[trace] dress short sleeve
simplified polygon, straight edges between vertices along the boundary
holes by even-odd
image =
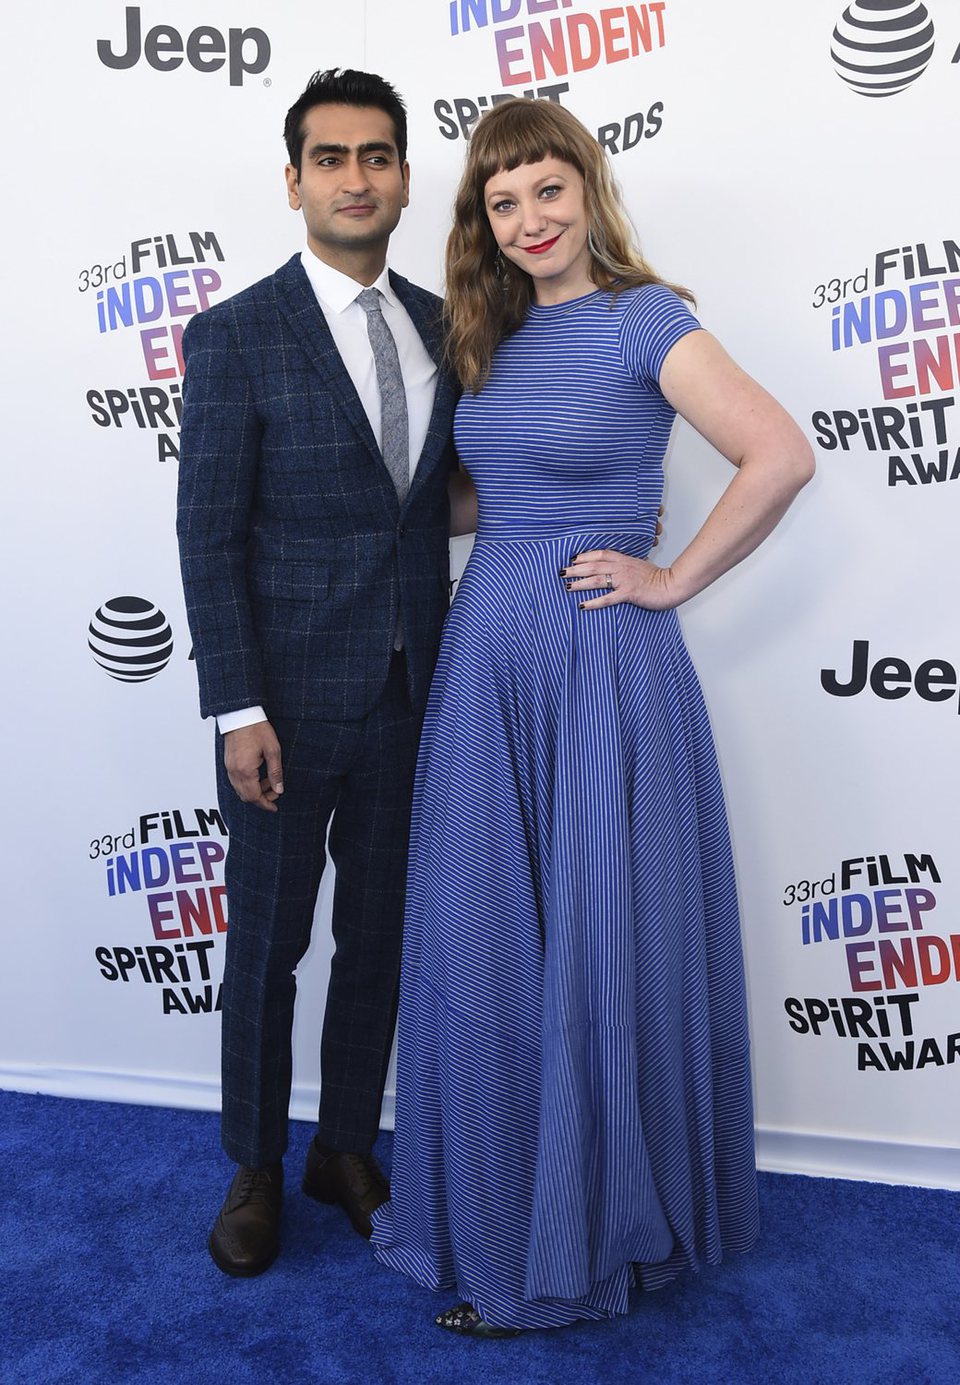
[[[641,382],[657,388],[662,365],[672,347],[689,332],[701,329],[699,321],[674,291],[660,284],[653,284],[623,293],[621,340],[621,356],[626,369]]]

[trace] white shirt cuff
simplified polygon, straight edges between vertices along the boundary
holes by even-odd
[[[268,721],[264,710],[260,705],[218,715],[216,719],[219,731],[224,735],[231,731],[260,722]]]

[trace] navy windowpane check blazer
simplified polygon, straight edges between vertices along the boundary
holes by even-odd
[[[431,422],[408,494],[401,505],[352,382],[334,343],[298,255],[274,274],[191,319],[184,336],[185,373],[177,524],[187,612],[193,638],[204,717],[261,704],[269,717],[352,720],[367,714],[384,685],[401,614],[411,698],[418,711],[424,706],[448,599],[448,474],[456,463],[450,436],[457,389],[443,362],[441,303],[436,296],[391,273],[392,285],[440,370]]]

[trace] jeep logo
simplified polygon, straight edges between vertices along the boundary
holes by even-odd
[[[126,30],[123,50],[116,52],[107,38],[96,41],[99,60],[110,69],[133,68],[139,61],[142,53],[150,67],[158,71],[171,71],[182,65],[185,56],[188,64],[198,72],[214,72],[227,65],[230,86],[241,86],[245,74],[257,74],[264,71],[270,61],[271,47],[268,36],[260,28],[230,29],[225,37],[221,31],[211,26],[199,26],[188,35],[185,42],[178,30],[168,25],[155,25],[141,38],[141,13],[138,7],[126,7]]]
[[[820,675],[821,686],[830,695],[840,697],[856,697],[868,687],[876,696],[885,700],[896,700],[906,697],[914,690],[923,701],[938,702],[949,700],[957,695],[960,676],[952,664],[940,658],[925,660],[913,671],[907,661],[897,657],[882,657],[871,664],[869,641],[854,639],[852,647],[851,667],[846,681],[842,681],[836,669],[822,669]]]

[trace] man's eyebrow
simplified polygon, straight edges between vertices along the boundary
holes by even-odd
[[[342,144],[319,142],[310,147],[307,157],[312,158],[331,154],[346,155],[351,152],[350,147]],[[380,152],[395,155],[397,151],[392,144],[386,141],[372,141],[358,145],[356,153],[361,155],[373,152]]]

